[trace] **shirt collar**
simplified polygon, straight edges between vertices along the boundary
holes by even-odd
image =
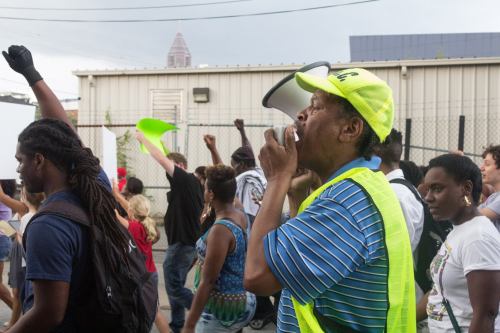
[[[328,180],[329,181],[337,177],[347,171],[354,168],[365,167],[372,170],[378,170],[380,165],[381,161],[380,157],[376,156],[372,156],[370,160],[366,160],[364,157],[360,157],[353,160],[349,162],[336,171]]]
[[[400,169],[396,169],[386,174],[386,177],[389,181],[395,179],[399,179],[403,178],[404,180],[404,174],[402,170]]]

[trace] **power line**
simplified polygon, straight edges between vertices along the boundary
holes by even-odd
[[[150,6],[128,7],[114,7],[92,8],[65,8],[55,7],[51,8],[43,7],[26,7],[4,6],[0,6],[0,9],[19,10],[26,10],[49,11],[100,11],[123,10],[138,10],[151,9],[172,8],[189,7],[204,6],[224,4],[243,2],[254,1],[252,0],[230,0],[226,1],[222,1],[204,3],[182,4],[167,5],[157,6]]]
[[[114,63],[123,63],[129,66],[134,63],[138,63],[149,66],[158,67],[165,67],[162,64],[140,60],[134,56],[128,55],[123,56],[103,54],[101,54],[107,50],[101,49],[96,49],[93,44],[92,47],[85,47],[85,50],[99,54],[98,58],[92,54],[86,53],[79,47],[83,47],[80,42],[78,45],[72,44],[74,39],[64,41],[64,43],[56,44],[44,41],[41,34],[30,32],[32,31],[25,31],[21,32],[17,30],[13,31],[12,29],[4,32],[9,33],[17,38],[17,35],[23,35],[29,37],[29,44],[35,44],[44,46],[81,57],[94,60],[99,59],[110,61]]]
[[[14,17],[0,16],[0,19],[6,20],[29,21],[52,22],[81,23],[131,23],[154,22],[188,21],[224,19],[244,17],[250,17],[272,15],[309,11],[339,7],[362,4],[381,1],[379,0],[365,0],[363,1],[351,2],[339,4],[321,6],[296,9],[254,13],[241,14],[214,16],[199,17],[169,18],[147,19],[113,19],[105,20],[83,19],[52,19],[38,18]]]
[[[3,81],[12,83],[23,86],[28,87],[27,83],[25,82],[18,81],[0,77],[0,80]],[[55,89],[51,89],[55,92],[58,92],[64,94],[68,94],[78,96],[78,93],[61,90]]]

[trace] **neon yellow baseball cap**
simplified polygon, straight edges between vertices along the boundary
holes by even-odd
[[[358,68],[353,68],[340,71],[330,75],[326,78],[298,72],[295,75],[296,80],[300,87],[307,91],[312,92],[319,90],[347,99],[366,121],[382,142],[384,141],[391,131],[393,125],[394,115],[394,106],[391,88],[382,80],[372,73],[364,69]]]

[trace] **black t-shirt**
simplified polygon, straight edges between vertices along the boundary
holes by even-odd
[[[167,176],[171,186],[171,191],[167,194],[168,208],[164,219],[167,238],[169,245],[171,245],[179,242],[185,245],[194,245],[199,237],[200,229],[199,219],[203,208],[203,190],[200,182],[194,175],[185,171],[179,167],[175,166],[173,177]]]

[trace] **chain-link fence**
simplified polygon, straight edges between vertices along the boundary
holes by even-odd
[[[481,119],[456,115],[449,116],[420,118],[410,118],[406,119],[404,127],[400,130],[403,132],[404,150],[403,159],[414,161],[417,165],[425,165],[433,158],[439,155],[459,150],[479,164],[481,161],[481,155],[484,148],[490,143],[487,133],[487,127],[490,123]]]

